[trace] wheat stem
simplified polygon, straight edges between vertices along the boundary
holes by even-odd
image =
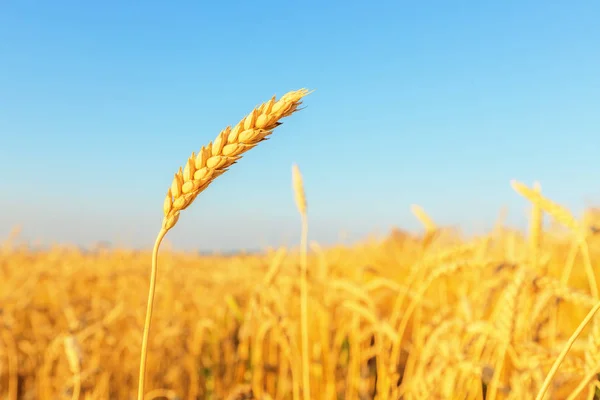
[[[304,400],[311,400],[310,379],[310,358],[311,354],[309,346],[308,327],[308,265],[307,261],[308,243],[308,233],[307,202],[301,173],[297,163],[292,166],[292,179],[296,205],[301,216],[302,231],[301,232],[301,280],[300,284],[301,298],[301,323],[302,357],[302,364],[303,396]]]
[[[585,376],[583,380],[580,383],[573,391],[566,400],[573,400],[577,399],[577,396],[583,391],[593,378],[597,375],[599,370],[600,370],[600,363],[599,363],[593,367]]]
[[[302,341],[303,353],[302,351],[303,373],[303,386],[304,400],[310,400],[310,354],[308,332],[308,300],[307,255],[308,229],[308,224],[306,214],[302,214],[302,221],[301,254],[302,277],[301,278],[301,307]]]
[[[145,378],[147,354],[148,341],[152,315],[155,291],[157,270],[157,261],[159,248],[161,243],[167,232],[167,229],[161,229],[156,239],[152,254],[152,261],[150,281],[147,304],[142,343],[141,354],[138,388],[138,400],[144,400],[144,394]]]
[[[572,346],[578,337],[600,308],[600,302],[598,302],[589,312],[571,336],[564,347],[559,355],[553,364],[548,374],[543,383],[542,387],[536,396],[535,400],[542,400],[542,399],[549,387],[552,379]]]

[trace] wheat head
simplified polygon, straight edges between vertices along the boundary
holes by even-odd
[[[277,126],[282,124],[278,121],[290,115],[296,111],[301,103],[301,99],[309,93],[305,88],[295,91],[289,92],[276,101],[274,97],[256,108],[236,125],[233,129],[229,126],[219,133],[213,142],[201,148],[198,154],[192,153],[183,168],[179,168],[166,195],[163,206],[164,217],[163,222],[163,229],[168,230],[175,225],[179,217],[180,212],[188,207],[200,193],[204,190],[218,177],[227,171],[247,151],[254,147],[269,136]]]
[[[411,211],[413,214],[425,228],[427,232],[432,232],[438,229],[435,223],[422,207],[414,203],[411,207]]]
[[[556,221],[570,229],[578,238],[582,236],[583,231],[581,225],[566,208],[552,201],[541,195],[540,190],[537,188],[532,189],[521,183],[515,180],[511,180],[511,187],[519,194],[553,217]]]
[[[311,400],[310,375],[310,353],[308,331],[308,282],[307,280],[308,268],[307,256],[308,246],[307,202],[301,173],[297,164],[292,165],[292,179],[295,201],[302,220],[301,251],[301,312],[302,368],[303,400]]]
[[[305,216],[307,212],[307,202],[305,193],[304,189],[303,180],[300,170],[297,164],[294,164],[292,168],[292,174],[294,194],[295,200],[299,213],[303,216]]]

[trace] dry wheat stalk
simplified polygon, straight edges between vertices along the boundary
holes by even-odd
[[[580,334],[593,318],[597,311],[600,310],[600,302],[598,302],[588,313],[567,341],[560,353],[553,364],[548,374],[545,379],[541,388],[537,394],[535,400],[542,400],[545,394],[549,388],[552,380],[561,364],[564,360],[567,354]]]
[[[298,167],[295,163],[292,168],[292,176],[293,186],[296,204],[302,220],[301,253],[301,266],[302,270],[301,283],[301,310],[302,352],[302,362],[303,370],[302,374],[303,386],[303,396],[304,400],[311,400],[310,381],[310,354],[308,335],[308,299],[307,258],[308,234],[307,205],[302,176]]]
[[[143,335],[138,388],[138,400],[144,400],[144,393],[146,362],[149,331],[152,314],[155,289],[158,250],[165,235],[177,222],[181,211],[188,207],[200,193],[204,190],[219,176],[226,172],[243,154],[265,139],[277,126],[282,125],[279,121],[295,112],[301,104],[301,99],[309,93],[305,88],[300,90],[288,92],[277,101],[274,97],[256,108],[233,128],[228,126],[218,135],[214,141],[201,148],[198,154],[192,153],[185,166],[176,173],[164,201],[163,206],[164,217],[161,229],[156,239],[152,255],[152,266],[146,316]]]

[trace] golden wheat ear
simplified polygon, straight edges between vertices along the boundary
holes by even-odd
[[[310,377],[310,352],[308,330],[308,293],[307,270],[308,266],[307,259],[308,235],[307,203],[303,180],[300,170],[297,164],[292,165],[292,181],[296,205],[301,216],[302,225],[301,248],[301,323],[301,335],[302,345],[301,349],[302,359],[302,382],[303,400],[311,400]]]
[[[301,99],[310,93],[306,88],[294,91],[288,92],[278,100],[274,97],[257,107],[234,127],[227,127],[210,143],[191,155],[183,168],[180,167],[174,178],[163,202],[163,210],[164,216],[161,229],[156,239],[152,254],[152,265],[146,315],[143,334],[138,387],[138,400],[144,400],[146,362],[148,341],[155,289],[158,250],[163,239],[167,232],[174,227],[180,217],[180,212],[190,206],[196,197],[218,177],[227,171],[246,152],[268,137],[277,126],[281,125],[280,120],[292,114],[300,108]]]

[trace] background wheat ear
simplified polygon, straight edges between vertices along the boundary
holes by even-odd
[[[309,346],[308,327],[308,282],[307,275],[308,264],[307,260],[308,232],[307,203],[302,176],[298,166],[295,163],[292,167],[292,179],[295,201],[302,220],[301,247],[301,326],[302,354],[302,391],[304,400],[311,400],[310,377],[310,356],[311,354]]]
[[[183,168],[180,167],[174,178],[163,202],[163,210],[164,216],[161,229],[156,239],[152,254],[152,265],[146,315],[143,333],[138,388],[138,400],[144,400],[146,362],[148,341],[155,289],[158,250],[163,239],[167,232],[174,227],[180,217],[180,212],[190,206],[194,199],[218,177],[227,171],[247,151],[254,147],[272,133],[275,128],[281,124],[280,120],[294,113],[301,104],[301,99],[310,93],[306,88],[294,91],[288,92],[278,100],[274,97],[256,108],[239,122],[234,128],[228,127],[221,131],[214,141],[201,148],[198,153],[192,153]]]

